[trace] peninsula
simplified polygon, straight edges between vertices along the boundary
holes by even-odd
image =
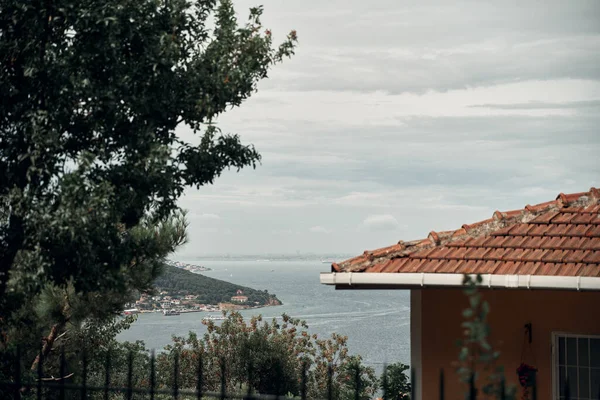
[[[126,313],[151,312],[170,310],[180,313],[191,312],[229,310],[236,310],[281,305],[281,301],[274,295],[265,290],[259,290],[235,284],[206,276],[179,266],[175,266],[170,262],[164,264],[164,272],[154,281],[154,292],[149,294],[141,294],[138,300],[127,305]]]

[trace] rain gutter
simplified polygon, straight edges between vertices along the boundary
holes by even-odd
[[[332,273],[320,273],[320,284],[333,285],[337,289],[411,289],[445,287],[463,287],[463,274],[441,273],[396,273],[334,272]],[[501,289],[558,289],[578,291],[600,291],[600,277],[563,276],[483,274],[481,287]]]

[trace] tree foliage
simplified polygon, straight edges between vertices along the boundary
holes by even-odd
[[[382,390],[385,394],[385,400],[410,400],[411,386],[409,377],[406,372],[411,368],[403,363],[392,363],[394,364],[387,365],[384,370],[381,382]]]
[[[262,29],[260,7],[251,9],[247,22],[238,23],[231,0],[5,0],[0,7],[0,257],[0,315],[6,319],[27,299],[39,294],[47,283],[60,287],[71,285],[76,293],[94,293],[102,290],[127,291],[127,270],[163,256],[161,246],[153,235],[135,236],[140,225],[161,223],[177,209],[176,201],[186,186],[201,186],[212,183],[224,169],[254,166],[261,158],[252,146],[243,145],[237,135],[222,134],[212,122],[228,108],[238,106],[255,91],[257,82],[266,77],[270,67],[293,53],[297,34],[291,32],[280,46],[274,46],[270,32]],[[185,141],[174,132],[181,123],[190,127],[199,140]]]
[[[327,339],[321,339],[315,334],[311,335],[305,322],[285,315],[279,320],[264,321],[259,315],[246,322],[239,313],[230,312],[222,323],[205,322],[209,330],[202,338],[191,332],[188,337],[174,337],[173,342],[156,358],[157,381],[161,387],[168,388],[173,384],[174,361],[177,357],[179,367],[178,384],[181,388],[195,388],[198,381],[198,365],[202,364],[204,391],[221,391],[221,374],[225,374],[226,390],[230,393],[242,393],[247,392],[263,394],[294,395],[299,397],[305,370],[308,398],[327,398],[329,368],[332,375],[332,393],[335,399],[355,399],[356,377],[358,372],[361,399],[371,399],[379,386],[373,369],[364,365],[360,357],[348,353],[347,338],[336,334]]]
[[[464,322],[460,325],[464,328],[464,336],[459,342],[460,348],[458,374],[466,388],[465,399],[470,399],[474,396],[486,399],[515,399],[515,387],[504,387],[504,368],[497,363],[500,353],[493,348],[489,341],[489,336],[491,332],[487,319],[490,309],[489,304],[484,299],[477,286],[482,283],[482,278],[479,274],[474,278],[469,275],[465,275],[463,281],[464,291],[469,301],[469,307],[463,311]],[[471,389],[477,391],[480,385],[481,393],[470,393]]]

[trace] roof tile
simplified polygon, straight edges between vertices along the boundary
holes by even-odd
[[[446,264],[450,264],[449,260],[445,259],[425,259],[419,266],[418,270],[414,272],[431,273],[438,272],[438,271],[442,266]]]
[[[594,239],[596,238],[583,238],[582,249],[587,250],[600,250],[600,240]]]
[[[553,224],[564,224],[569,223],[570,220],[574,218],[577,214],[570,212],[566,212],[564,213],[560,213],[551,220],[552,225]]]
[[[559,195],[557,200],[526,207],[524,209],[505,212],[495,212],[492,219],[466,224],[457,230],[440,232],[432,231],[427,239],[403,242],[364,253],[352,259],[331,266],[334,271],[414,273],[460,273],[561,275],[600,276],[600,190],[593,188],[588,192],[575,194]]]
[[[546,224],[550,222],[553,218],[559,214],[559,212],[557,211],[552,211],[540,215],[530,221],[530,223],[535,224]]]
[[[533,228],[533,225],[527,224],[521,224],[514,226],[510,231],[510,235],[515,236],[522,236],[527,234],[527,232]]]
[[[509,236],[505,242],[504,242],[502,247],[511,248],[522,248],[524,244],[525,243],[530,240],[530,237],[524,236]]]
[[[600,251],[590,251],[584,258],[582,261],[588,263],[593,263],[595,264],[600,263]]]
[[[585,236],[590,237],[600,237],[600,226],[593,226],[585,232]]]
[[[544,236],[572,236],[567,234],[570,231],[581,225],[554,224],[552,224],[548,230],[544,233]]]
[[[507,242],[512,239],[512,236],[493,236],[483,243],[485,244],[480,247],[484,247],[499,248],[505,247],[504,243]]]
[[[570,221],[570,223],[575,224],[590,224],[594,219],[598,216],[592,213],[586,213],[582,212],[575,215]]]
[[[542,261],[542,257],[547,253],[553,251],[551,250],[537,249],[527,253],[527,255],[522,259],[525,261],[532,261],[530,262]]]
[[[600,267],[599,269],[598,264],[591,264],[585,263],[584,265],[583,263],[581,270],[580,270],[578,275],[582,276],[595,277],[599,276],[600,272]]]
[[[504,236],[508,235],[513,226],[511,225],[512,226],[507,226],[491,233],[492,236]]]
[[[560,248],[570,250],[574,250],[583,249],[583,245],[585,240],[585,238],[581,237],[568,237],[563,240],[560,246]]]
[[[562,261],[565,262],[582,262],[585,257],[587,253],[588,252],[586,252],[582,250],[567,250],[564,256]]]
[[[535,236],[526,236],[527,239],[522,245],[523,248],[536,249],[540,248],[544,248],[545,244],[549,242],[551,238]]]
[[[578,224],[576,225],[569,225],[569,229],[566,235],[569,236],[577,236],[582,237],[587,235],[587,233],[590,229],[591,225]]]
[[[551,225],[547,224],[538,224],[528,232],[528,235],[533,236],[544,236],[547,231],[551,229]]]
[[[547,251],[542,257],[542,261],[549,262],[558,263],[562,262],[566,255],[567,251],[561,250],[550,250],[552,251]]]

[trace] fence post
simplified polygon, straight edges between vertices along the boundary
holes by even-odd
[[[154,400],[155,392],[155,384],[156,386],[155,377],[155,353],[154,348],[151,352],[150,365],[150,400]]]
[[[81,396],[82,400],[86,400],[87,398],[87,367],[88,369],[87,362],[87,354],[85,346],[84,345],[82,352],[82,377]]]
[[[506,385],[505,378],[502,374],[501,378],[500,387],[500,399],[502,400],[506,400]]]
[[[308,362],[304,361],[302,367],[302,371],[301,392],[301,398],[302,400],[306,400],[307,392],[307,363]]]
[[[16,383],[15,388],[15,399],[21,399],[21,385],[22,381],[21,370],[21,350],[20,345],[17,345],[16,351],[15,366]]]
[[[106,353],[105,368],[105,372],[104,393],[104,400],[109,400],[109,396],[110,376],[110,371],[111,367],[110,360],[110,348],[108,348]]]
[[[332,400],[333,398],[333,368],[331,364],[329,364],[328,367],[328,379],[327,383],[328,389],[328,400]]]
[[[570,389],[569,378],[567,377],[565,381],[565,397],[564,395],[565,400],[570,400],[571,398],[570,393]]]
[[[221,365],[221,388],[220,399],[222,400],[226,398],[226,375],[225,377],[226,372],[225,359],[221,357],[220,367]]]
[[[179,391],[178,383],[179,373],[179,355],[180,357],[179,351],[175,351],[174,356],[173,380],[173,398],[176,400],[178,399]]]
[[[253,372],[252,368],[253,368],[251,359],[249,356],[247,366],[247,388],[246,399],[251,399],[252,397],[252,390]]]
[[[198,354],[197,383],[197,396],[198,400],[201,400],[202,396],[203,376],[203,363],[202,354],[200,353]]]
[[[59,396],[60,400],[64,400],[65,398],[65,389],[64,384],[66,372],[66,367],[64,347],[61,348],[60,363],[60,371]]]
[[[131,400],[133,392],[132,393],[133,385],[133,351],[130,351],[128,355],[128,359],[127,380],[127,384],[126,399]]]
[[[38,361],[37,375],[38,379],[37,380],[37,399],[40,400],[42,399],[42,393],[43,389],[42,385],[43,369],[43,361],[44,363],[43,350],[42,352],[43,347],[40,347],[39,362]]]
[[[383,368],[382,381],[382,388],[383,392],[382,397],[383,400],[387,400],[389,399],[387,391],[388,389],[388,378],[387,365],[384,364]]]
[[[475,387],[475,372],[471,373],[469,380],[469,400],[476,400],[477,396],[477,391]]]
[[[361,387],[360,376],[360,365],[357,364],[356,366],[355,377],[355,400],[360,400],[360,391]]]

